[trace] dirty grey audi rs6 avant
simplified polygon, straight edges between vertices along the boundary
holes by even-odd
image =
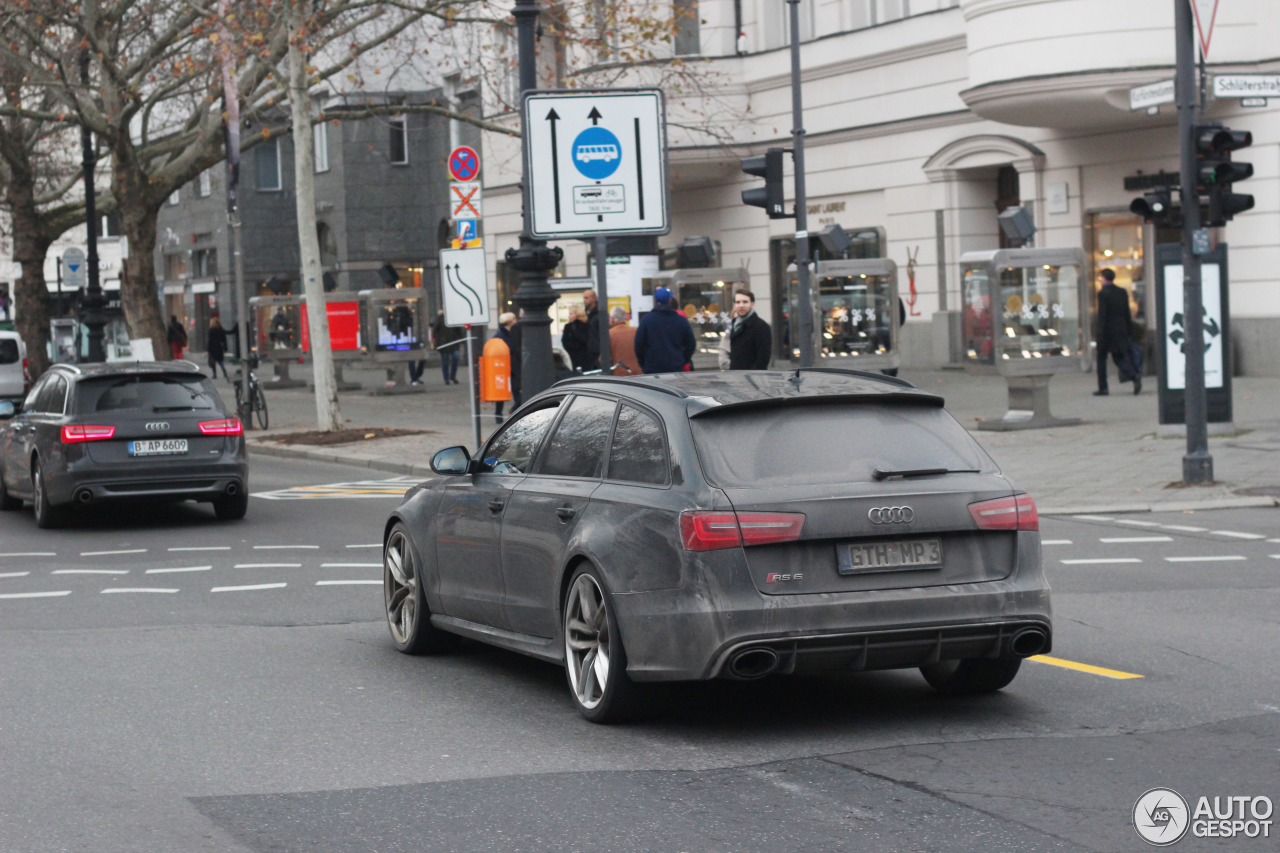
[[[584,377],[565,380],[525,403],[473,458],[462,446],[441,450],[431,461],[437,476],[411,489],[389,519],[384,532],[384,604],[396,648],[412,654],[445,650],[461,635],[565,665],[572,699],[585,718],[600,722],[625,718],[638,707],[648,682],[920,667],[928,682],[942,692],[993,692],[1012,682],[1024,657],[1050,650],[1050,593],[1042,570],[1037,510],[1030,496],[1013,485],[935,397],[895,378],[820,367],[786,372],[685,373],[634,377]]]

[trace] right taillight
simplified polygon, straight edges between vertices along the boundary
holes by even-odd
[[[798,513],[780,513],[708,511],[685,511],[680,517],[682,540],[686,550],[700,551],[792,541],[800,538],[806,516]]]
[[[1023,493],[1013,496],[980,502],[969,505],[970,513],[980,529],[997,530],[1014,530],[1039,531],[1038,512],[1031,495]]]

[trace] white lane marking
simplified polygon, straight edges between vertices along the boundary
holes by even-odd
[[[384,582],[381,580],[323,580],[315,582],[317,586],[344,585],[380,585]]]
[[[249,585],[212,587],[211,592],[251,591],[283,588],[287,586],[285,582],[276,583]]]
[[[1207,528],[1183,525],[1174,525],[1167,524],[1162,525],[1163,529],[1172,530],[1182,532],[1206,532]]]
[[[65,591],[37,592],[0,594],[0,599],[22,599],[52,597],[60,597],[69,595],[71,591]]]
[[[47,556],[49,557],[56,556],[56,552],[9,552],[5,553],[0,553],[0,557],[42,557]]]
[[[317,550],[321,547],[318,545],[254,545],[253,550],[283,550],[304,549]]]
[[[250,568],[292,568],[301,567],[302,563],[242,563],[233,565],[235,569]]]
[[[1273,555],[1269,555],[1270,558],[1280,560],[1280,554],[1271,554]]]
[[[148,549],[141,549],[111,550],[80,552],[81,557],[131,554],[146,553]]]
[[[1042,540],[1041,545],[1070,545],[1074,543],[1069,539],[1061,539],[1059,540]]]
[[[1094,515],[1076,515],[1072,517],[1079,520],[1098,521],[1105,521],[1107,522],[1115,520],[1111,517]]]
[[[1172,537],[1166,536],[1149,536],[1145,537],[1124,537],[1100,538],[1100,543],[1110,544],[1131,543],[1169,542],[1173,541]]]
[[[349,544],[344,547],[351,549],[374,548],[381,548],[383,547],[381,543],[375,543],[371,544]],[[1279,539],[1274,541],[1280,541]]]
[[[1248,558],[1240,555],[1222,556],[1194,556],[1172,557],[1165,557],[1164,559],[1169,562],[1211,562],[1234,561],[1242,561]]]
[[[301,486],[277,490],[251,493],[254,497],[276,500],[332,499],[351,498],[401,498],[405,491],[405,487],[413,482],[413,478],[391,478],[393,479],[371,480]]]
[[[347,563],[335,562],[333,563],[322,563],[321,568],[382,568],[382,563]]]
[[[175,573],[204,571],[208,571],[213,568],[210,564],[205,566],[182,567],[166,568],[156,568],[146,570],[145,574]]]
[[[101,590],[101,594],[128,593],[176,594],[180,591],[175,588],[109,588]]]
[[[1266,540],[1267,542],[1272,543],[1280,543],[1280,538],[1271,538]]]
[[[31,573],[28,571],[20,571],[18,572],[6,572],[0,573],[0,578],[4,578],[21,577],[27,576]]]
[[[227,551],[231,550],[231,546],[189,546],[187,547],[171,547],[167,549],[170,552],[187,552],[210,551]]]
[[[1259,534],[1222,530],[1209,531],[1215,535],[1250,540],[1261,540],[1267,538],[1263,535]]]
[[[1118,519],[1116,523],[1142,527],[1159,527],[1163,525],[1156,522],[1144,521],[1128,519]]]
[[[1058,561],[1065,565],[1109,564],[1130,563],[1140,563],[1143,561],[1139,558],[1088,558],[1086,559],[1065,559]]]
[[[131,571],[127,569],[64,569],[60,570],[54,570],[51,574],[58,575],[78,574],[101,575],[112,575],[127,574]]]

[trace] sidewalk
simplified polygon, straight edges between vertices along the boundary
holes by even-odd
[[[1181,483],[1185,437],[1158,438],[1155,380],[1150,376],[1142,396],[1132,396],[1130,385],[1113,383],[1111,397],[1092,397],[1095,381],[1092,372],[1056,376],[1051,383],[1052,409],[1056,416],[1083,418],[1078,426],[1010,432],[978,431],[978,419],[998,420],[1006,410],[1007,392],[1004,380],[997,376],[973,376],[959,370],[902,372],[902,378],[945,397],[947,407],[1015,482],[1032,493],[1042,513],[1137,512],[1280,505],[1280,378],[1235,378],[1234,383],[1235,436],[1209,437],[1217,483],[1185,488]],[[308,389],[274,390],[266,383],[272,428],[247,434],[251,453],[287,456],[353,464],[381,471],[430,476],[430,456],[441,447],[460,444],[474,450],[465,365],[458,386],[443,386],[439,370],[428,368],[421,393],[393,396],[347,393],[340,396],[343,417],[349,427],[388,427],[429,430],[430,434],[379,439],[336,447],[283,446],[271,437],[316,428],[315,399]],[[352,370],[346,376],[372,388],[384,377],[381,371]],[[486,438],[495,426],[492,404],[483,404],[482,435]],[[310,366],[293,365],[294,378],[307,378]],[[219,378],[218,386],[230,400],[230,384]],[[259,375],[266,380],[271,370],[265,365]]]

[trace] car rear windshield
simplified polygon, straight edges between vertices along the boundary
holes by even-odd
[[[8,338],[0,338],[0,365],[14,364],[19,361],[19,349],[16,340]]]
[[[994,463],[952,416],[942,408],[900,403],[839,402],[762,408],[753,407],[706,413],[690,421],[704,473],[716,484],[726,488],[871,482],[875,470],[900,471],[936,468],[996,471]]]
[[[97,378],[80,381],[77,386],[77,411],[82,413],[131,410],[141,410],[147,412],[174,412],[220,408],[220,401],[211,383],[207,378],[192,376],[135,375]]]

